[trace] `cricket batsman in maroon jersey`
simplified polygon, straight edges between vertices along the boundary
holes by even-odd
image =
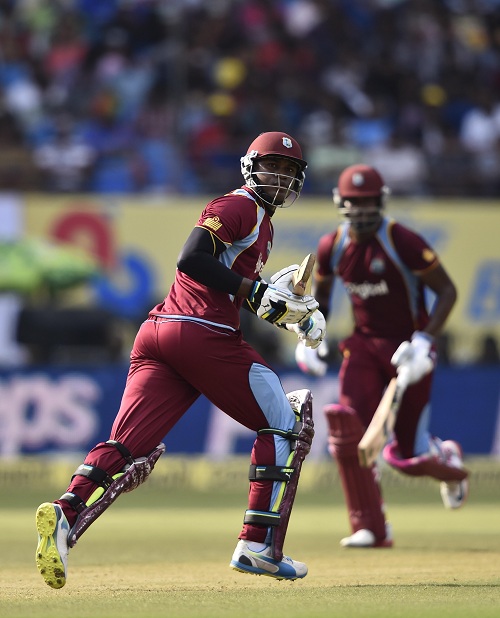
[[[351,535],[341,540],[342,547],[391,547],[393,543],[390,525],[386,522],[377,467],[363,468],[358,464],[357,445],[367,427],[390,380],[403,370],[409,379],[396,422],[393,441],[384,448],[383,456],[390,465],[405,474],[430,476],[440,481],[441,495],[446,508],[459,508],[465,501],[468,489],[467,473],[463,468],[461,445],[451,440],[442,441],[429,433],[431,381],[436,358],[434,343],[455,304],[457,293],[454,285],[433,249],[416,233],[383,215],[384,202],[389,191],[377,170],[365,165],[353,165],[342,171],[333,199],[345,221],[336,229],[320,238],[313,289],[322,313],[327,319],[335,277],[341,278],[351,303],[354,323],[353,334],[339,344],[343,359],[339,372],[340,390],[339,402],[325,407],[329,430],[329,449],[338,466],[351,525]],[[297,364],[304,372],[324,376],[327,366],[324,360],[328,350],[324,341],[317,349],[306,348],[299,342],[296,351]],[[431,314],[427,310],[424,298],[425,286],[434,291],[436,298]]]
[[[243,340],[239,327],[239,310],[244,306],[272,324],[294,331],[309,346],[318,346],[324,334],[325,321],[313,296],[298,296],[291,291],[296,264],[278,271],[267,284],[260,278],[273,244],[273,215],[277,209],[291,205],[302,191],[306,166],[299,144],[286,133],[272,132],[257,136],[240,162],[245,185],[207,204],[178,257],[175,279],[166,298],[153,308],[137,333],[130,358],[130,367],[121,405],[111,430],[110,439],[95,446],[75,472],[65,494],[60,499],[40,505],[35,518],[39,537],[35,563],[48,586],[59,588],[66,584],[68,551],[86,529],[123,491],[131,491],[146,479],[165,447],[161,441],[201,394],[241,424],[257,433],[251,456],[249,501],[241,534],[229,566],[239,571],[281,579],[303,578],[308,566],[283,555],[282,548],[302,462],[310,448],[314,432],[312,418],[312,396],[306,389],[285,394],[277,375],[252,347]]]

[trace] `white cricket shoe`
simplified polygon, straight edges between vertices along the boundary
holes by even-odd
[[[230,567],[240,572],[257,575],[265,575],[280,580],[286,579],[291,580],[307,576],[308,569],[305,564],[294,560],[287,556],[283,556],[282,561],[277,561],[272,557],[271,546],[267,545],[259,551],[251,550],[248,542],[244,540],[240,540],[237,545],[234,552],[230,563]]]
[[[361,529],[349,536],[341,539],[340,544],[341,547],[350,548],[389,548],[393,546],[392,526],[386,521],[386,537],[381,540],[377,540],[373,532],[367,529]]]
[[[440,484],[440,491],[444,506],[450,509],[457,509],[464,505],[468,495],[469,485],[468,477],[460,481],[442,481]],[[460,469],[464,469],[462,449],[457,442],[450,440],[442,441],[441,448],[446,459],[446,463],[451,466]]]
[[[38,507],[36,515],[36,526],[38,534],[38,544],[36,552],[36,562],[38,570],[47,584],[53,588],[62,588],[66,582],[68,550],[68,536],[70,528],[67,520],[60,506],[52,503],[43,503]]]

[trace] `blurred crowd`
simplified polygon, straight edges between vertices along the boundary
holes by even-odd
[[[281,129],[294,135],[302,142],[309,165],[305,193],[326,195],[342,167],[361,160],[378,167],[396,195],[431,195],[493,197],[500,193],[500,0],[0,0],[0,189],[114,193],[214,193],[240,185],[239,158],[258,132]]]

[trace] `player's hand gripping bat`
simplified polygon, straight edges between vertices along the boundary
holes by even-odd
[[[362,467],[370,467],[376,460],[388,439],[391,435],[394,427],[403,395],[407,385],[406,375],[399,374],[397,378],[393,378],[387,387],[367,429],[360,441],[358,445],[358,456],[359,462]]]
[[[256,282],[249,298],[251,302],[258,304],[256,312],[258,317],[275,324],[285,325],[301,323],[313,314],[319,305],[313,297],[306,293],[306,289],[315,261],[314,254],[308,254],[300,266],[294,265],[283,269],[273,275],[270,280],[271,284]],[[303,300],[296,300],[297,296],[302,296]]]

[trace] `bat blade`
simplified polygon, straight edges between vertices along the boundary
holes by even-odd
[[[392,432],[395,424],[402,397],[404,392],[404,386],[398,382],[397,378],[393,378],[390,382],[374,414],[370,423],[358,445],[358,458],[359,462],[362,467],[370,467],[376,460]]]
[[[294,274],[292,280],[293,288],[293,293],[302,296],[306,294],[306,289],[313,270],[316,258],[315,254],[310,253],[303,260],[299,268]]]

